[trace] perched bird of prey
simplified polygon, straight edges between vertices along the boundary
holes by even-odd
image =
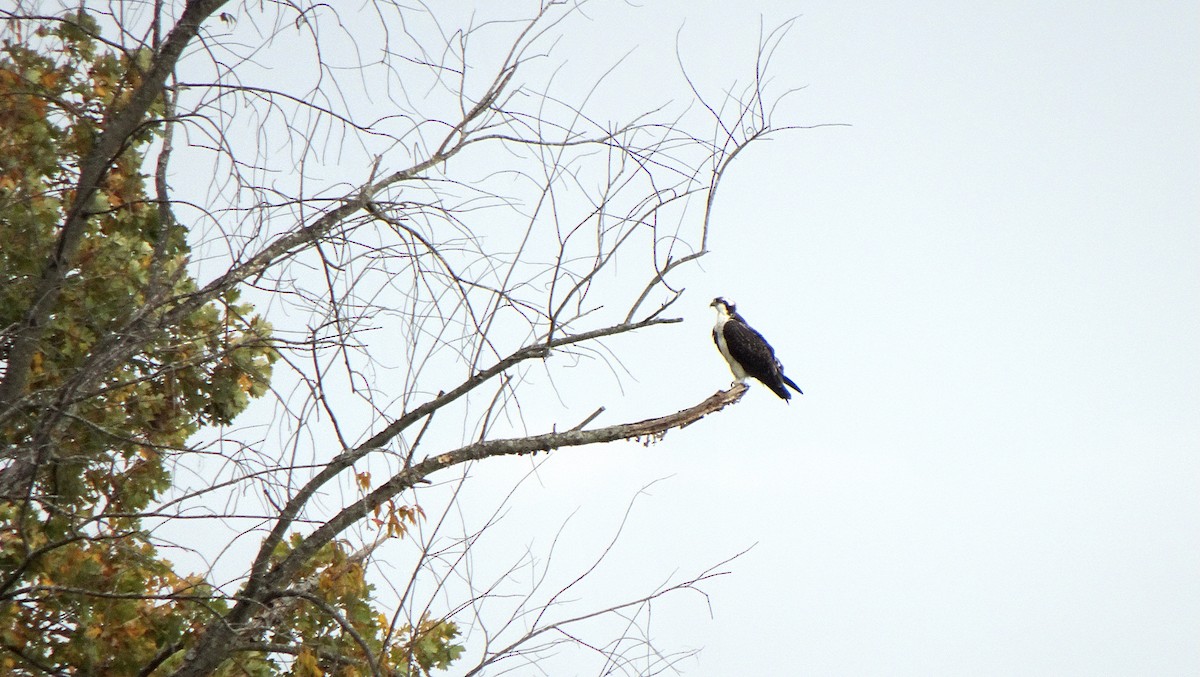
[[[785,386],[789,386],[798,393],[803,394],[802,390],[783,373],[783,366],[777,359],[772,348],[760,333],[750,327],[736,311],[736,305],[718,296],[710,305],[717,310],[717,320],[713,330],[713,339],[719,351],[728,363],[736,380],[744,383],[750,376],[763,383],[782,399],[789,401],[792,395]]]

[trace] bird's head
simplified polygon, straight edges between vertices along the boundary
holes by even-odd
[[[717,297],[712,302],[710,306],[716,309],[719,315],[724,316],[732,316],[736,314],[736,305],[722,297]]]

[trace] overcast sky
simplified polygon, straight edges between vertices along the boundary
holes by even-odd
[[[777,124],[845,124],[778,134],[744,153],[720,189],[708,257],[677,279],[688,291],[675,309],[686,322],[609,342],[628,375],[561,386],[565,417],[524,403],[521,412],[532,433],[576,423],[603,404],[599,426],[673,412],[729,385],[732,376],[710,341],[713,296],[726,296],[768,338],[804,394],[788,404],[756,385],[740,403],[647,447],[630,443],[564,450],[532,459],[492,459],[474,466],[457,518],[468,533],[487,521],[518,479],[537,469],[505,505],[502,520],[477,544],[472,573],[484,581],[531,552],[570,581],[622,531],[575,611],[644,594],[665,580],[684,579],[749,548],[700,594],[677,596],[655,607],[649,633],[660,649],[701,651],[675,666],[686,675],[1054,675],[1200,675],[1200,7],[1195,3],[730,2],[669,0],[636,7],[619,2],[593,4],[555,53],[573,60],[564,73],[606,69],[633,50],[592,103],[626,115],[656,107],[677,80],[676,50],[701,89],[711,96],[751,72],[759,32],[798,17],[771,64],[774,90],[797,88],[776,113]],[[582,674],[569,661],[545,664],[549,675]],[[437,486],[415,496],[432,515]],[[379,355],[397,354],[381,332]]]
[[[622,72],[632,99],[656,88],[655,61],[672,57],[677,28],[683,58],[711,87],[746,70],[761,17],[768,27],[800,15],[772,66],[779,87],[803,86],[782,110],[781,123],[852,125],[786,133],[746,154],[721,190],[710,257],[686,279],[685,322],[657,334],[662,349],[622,357],[632,374],[603,422],[670,411],[727,385],[731,375],[709,340],[712,296],[726,295],[771,342],[804,395],[787,405],[757,386],[740,404],[646,448],[632,444],[561,452],[544,463],[507,518],[519,535],[536,521],[571,514],[581,552],[601,547],[640,488],[662,478],[638,498],[606,579],[632,590],[677,570],[686,575],[753,545],[707,592],[664,607],[651,626],[660,644],[703,649],[678,668],[693,675],[1197,675],[1200,671],[1200,16],[1197,3],[750,2],[733,14],[729,2],[662,2],[643,9],[590,10],[602,39],[583,49],[611,57],[626,42],[642,45]],[[490,472],[525,472],[530,461],[498,461]]]

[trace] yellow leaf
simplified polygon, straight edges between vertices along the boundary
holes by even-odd
[[[312,652],[307,649],[303,649],[297,657],[294,669],[294,674],[298,677],[323,677],[324,671],[319,667],[316,656]]]

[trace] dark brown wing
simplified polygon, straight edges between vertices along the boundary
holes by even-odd
[[[726,344],[731,356],[739,363],[744,371],[767,386],[780,397],[786,400],[790,399],[791,395],[784,383],[779,366],[772,348],[759,333],[747,325],[735,319],[731,319],[723,325],[723,332]]]

